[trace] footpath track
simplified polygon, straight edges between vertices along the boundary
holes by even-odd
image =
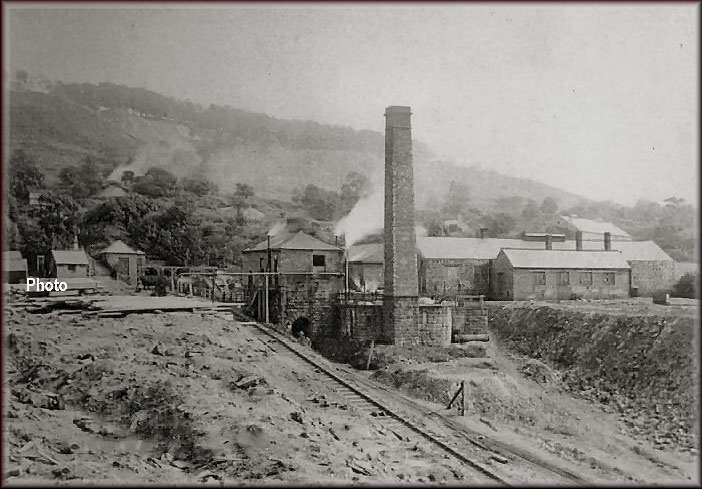
[[[406,413],[401,413],[382,402],[370,392],[378,390],[378,386],[370,386],[366,380],[355,376],[350,371],[343,374],[334,373],[319,360],[315,358],[318,354],[308,351],[289,338],[270,328],[252,321],[240,321],[243,326],[252,326],[251,330],[259,336],[272,340],[274,345],[279,345],[312,368],[316,374],[323,375],[334,382],[337,392],[347,400],[349,404],[371,415],[384,417],[383,426],[396,434],[404,428],[426,440],[436,447],[494,483],[511,486],[509,479],[519,476],[521,478],[525,477],[531,480],[515,480],[515,485],[526,482],[568,485],[588,485],[589,481],[567,470],[542,460],[531,454],[473,431],[443,415],[428,411],[405,396],[383,389],[394,401],[399,402],[419,416],[436,421],[443,426],[442,433],[436,433],[440,430],[427,428],[424,423],[415,421]],[[505,468],[486,467],[484,463],[480,463],[476,458],[491,459],[505,465]],[[482,452],[482,457],[465,455],[472,450]],[[270,349],[280,353],[279,349],[264,341]],[[471,449],[467,449],[466,442],[471,445]],[[514,461],[520,466],[515,467]]]

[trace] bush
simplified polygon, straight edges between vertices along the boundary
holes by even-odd
[[[673,287],[672,296],[686,298],[699,298],[699,293],[697,283],[698,275],[687,272],[680,279]]]

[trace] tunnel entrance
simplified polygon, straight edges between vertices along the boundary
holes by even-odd
[[[302,331],[307,338],[311,337],[311,323],[309,319],[305,317],[300,317],[294,321],[291,327],[291,331],[293,336],[297,337]]]

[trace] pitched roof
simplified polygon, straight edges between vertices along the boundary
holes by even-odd
[[[348,249],[348,261],[351,262],[372,263],[376,263],[380,264],[384,263],[384,243],[369,243],[365,244],[354,245]]]
[[[22,271],[26,272],[28,267],[27,266],[27,260],[23,258],[19,251],[2,251],[3,269],[6,271]]]
[[[608,231],[613,236],[619,236],[630,237],[629,234],[610,222],[600,221],[568,216],[559,216],[564,220],[578,230],[589,233],[603,234]]]
[[[116,254],[136,254],[142,255],[146,254],[142,251],[133,249],[122,241],[121,240],[117,240],[107,247],[101,251],[101,254],[107,253]]]
[[[417,247],[424,257],[430,259],[495,259],[501,248],[510,247],[515,248],[519,247],[526,248],[543,249],[545,245],[543,242],[530,242],[519,239],[497,238],[465,238],[443,237],[417,237]]]
[[[541,241],[528,241],[520,239],[498,238],[466,238],[444,237],[417,237],[417,248],[426,259],[495,259],[502,248],[522,248],[540,250],[545,249],[545,243]],[[653,241],[612,241],[612,249],[620,251],[625,260],[658,261],[672,261],[672,258]],[[349,261],[372,263],[383,263],[383,242],[360,245],[354,245],[349,248]],[[576,250],[575,240],[561,241],[556,241],[552,243],[553,250]],[[588,251],[598,251],[603,250],[604,244],[596,241],[583,241],[583,250]]]
[[[504,249],[500,252],[507,257],[514,268],[532,268],[543,269],[547,268],[568,269],[630,269],[629,265],[620,252],[616,251],[585,251],[563,250]]]
[[[279,250],[283,249],[290,250],[326,250],[341,251],[340,247],[334,246],[327,243],[307,234],[301,231],[295,234],[282,234],[271,237],[270,243],[271,249]],[[244,252],[257,251],[264,251],[268,249],[268,240],[265,240],[255,245],[244,250]]]
[[[626,260],[637,261],[635,260],[646,261],[672,261],[671,257],[653,241],[613,241],[611,244],[612,250],[620,251]],[[575,242],[571,240],[563,242],[553,242],[553,249],[558,249],[575,250]],[[583,250],[602,250],[604,245],[600,242],[583,240]]]
[[[84,251],[80,250],[52,250],[53,257],[56,264],[65,265],[89,265],[88,257]]]

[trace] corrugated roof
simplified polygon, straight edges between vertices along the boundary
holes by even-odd
[[[513,249],[503,249],[502,253],[507,257],[514,268],[529,268],[544,269],[548,268],[565,269],[630,269],[630,267],[620,251],[589,251],[555,250]]]
[[[142,255],[146,254],[142,251],[133,249],[121,240],[117,240],[107,247],[101,251],[101,253],[120,254],[136,254]]]
[[[571,225],[582,232],[602,234],[606,232],[610,232],[612,236],[618,236],[631,237],[628,233],[619,228],[615,225],[609,222],[586,219],[568,216],[559,216],[564,220]]]
[[[383,243],[370,243],[366,244],[354,245],[349,248],[348,257],[349,262],[376,263],[380,264],[384,263],[384,247]]]
[[[65,265],[89,265],[89,261],[87,256],[85,252],[81,250],[53,250],[52,253],[54,260],[56,264]]]
[[[328,250],[341,251],[341,248],[329,244],[305,233],[300,231],[296,234],[282,234],[271,237],[271,249],[302,250]],[[268,249],[268,242],[265,240],[257,244],[244,250],[245,252],[254,251],[264,251]]]

